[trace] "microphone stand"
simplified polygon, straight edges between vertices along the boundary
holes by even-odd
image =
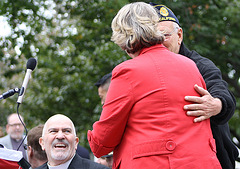
[[[15,89],[10,89],[10,90],[6,92],[1,95],[0,96],[0,100],[6,99],[7,98],[15,94],[15,93],[19,93],[20,91],[20,89],[18,88],[13,88]]]

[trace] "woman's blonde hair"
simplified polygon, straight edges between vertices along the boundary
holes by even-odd
[[[150,5],[146,3],[142,2],[137,2],[128,4],[121,8],[117,14],[114,18],[111,25],[113,33],[112,34],[111,40],[123,49],[129,53],[134,53],[140,50],[145,47],[149,47],[154,45],[163,43],[164,37],[162,33],[158,30],[157,26],[159,21],[159,17],[157,13],[154,8]]]

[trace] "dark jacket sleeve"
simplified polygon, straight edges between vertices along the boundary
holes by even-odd
[[[207,88],[208,92],[213,96],[211,97],[219,98],[222,102],[222,109],[220,113],[218,115],[211,117],[211,121],[217,124],[223,124],[227,122],[233,115],[235,110],[236,105],[236,101],[233,95],[228,89],[228,84],[222,79],[222,75],[221,72],[212,61],[207,58],[201,56],[195,51],[191,51],[187,49],[183,43],[182,44],[179,53],[189,58],[195,62],[199,70],[205,81]]]

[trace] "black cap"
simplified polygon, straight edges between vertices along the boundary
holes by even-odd
[[[112,77],[112,73],[107,73],[109,74],[104,75],[100,80],[95,83],[95,86],[99,87],[105,83],[108,79]]]
[[[157,8],[157,11],[159,15],[159,19],[160,23],[162,21],[171,21],[176,22],[180,27],[180,25],[179,21],[175,15],[169,8],[164,5],[160,5],[150,2],[150,6],[151,4],[156,10]]]

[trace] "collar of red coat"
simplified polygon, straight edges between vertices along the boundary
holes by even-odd
[[[147,48],[144,48],[140,51],[139,55],[143,54],[149,51],[150,50],[158,48],[163,48],[168,49],[162,44],[158,44]]]

